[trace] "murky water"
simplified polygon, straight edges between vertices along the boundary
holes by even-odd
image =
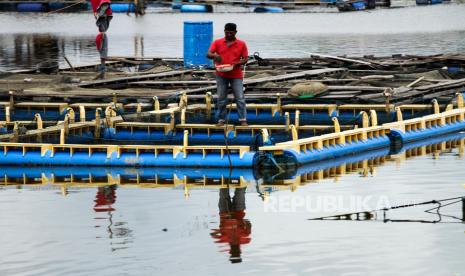
[[[0,185],[0,275],[163,275],[167,274],[198,275],[220,274],[315,275],[391,275],[400,273],[411,275],[463,275],[465,270],[463,259],[465,232],[461,201],[440,209],[441,216],[423,212],[437,205],[433,204],[387,211],[385,223],[382,216],[370,221],[325,221],[308,219],[350,212],[357,212],[404,204],[465,196],[464,148],[462,139],[459,143],[441,143],[435,146],[424,146],[406,153],[390,154],[387,149],[344,163],[337,163],[338,167],[304,167],[287,175],[258,177],[252,170],[233,171],[230,191],[220,190],[221,179],[228,179],[230,172],[226,170],[168,169],[135,169],[61,168],[0,168],[1,181],[17,185]],[[306,56],[308,52],[356,55],[389,55],[395,53],[426,54],[465,51],[465,5],[444,5],[428,7],[414,7],[358,13],[260,14],[150,14],[140,19],[117,14],[110,29],[110,54],[173,57],[182,57],[182,22],[188,20],[213,20],[216,35],[220,36],[223,23],[234,20],[239,26],[239,36],[247,41],[251,52],[258,51],[264,57]],[[47,16],[32,14],[0,14],[0,70],[30,68],[44,59],[58,59],[61,63],[65,55],[75,64],[97,61],[93,40],[96,31],[91,14],[59,14]],[[203,186],[204,176],[217,180],[214,185]],[[138,175],[144,175],[143,184],[136,185]],[[191,185],[184,185],[184,175]],[[105,182],[122,185],[105,186]]]
[[[179,14],[173,13],[151,13],[143,17],[136,18],[116,13],[109,30],[110,48],[109,53],[114,56],[129,55],[163,57],[183,57],[183,21],[209,20],[213,21],[215,38],[221,36],[223,27],[226,22],[233,21],[238,24],[239,31],[238,36],[247,41],[251,53],[258,52],[264,57],[304,57],[311,53],[360,56],[369,54],[380,55],[388,55],[400,53],[411,54],[465,53],[465,4],[450,4],[421,7],[412,6],[394,9],[380,9],[367,12],[339,13],[334,12],[314,13],[261,14],[247,13]],[[89,13],[71,14],[52,14],[48,16],[41,14],[0,13],[0,70],[31,68],[44,59],[57,59],[63,64],[64,55],[74,64],[94,62],[98,60],[95,44],[96,29],[93,16]]]
[[[302,274],[323,275],[391,275],[399,273],[410,275],[461,275],[465,268],[463,261],[465,203],[460,200],[444,201],[442,209],[424,212],[439,205],[430,204],[373,213],[376,217],[366,221],[347,220],[329,221],[307,219],[341,214],[464,196],[464,133],[446,142],[425,145],[394,154],[387,149],[352,157],[350,161],[310,165],[286,176],[256,178],[251,170],[191,169],[116,169],[82,168],[77,171],[64,168],[0,168],[2,175],[9,175],[7,182],[20,184],[0,185],[0,244],[0,275],[86,275],[97,271],[101,275],[179,274],[183,275],[238,274],[298,275]],[[232,178],[229,190],[221,182]],[[120,185],[101,186],[116,179]],[[34,182],[51,184],[19,185]]]

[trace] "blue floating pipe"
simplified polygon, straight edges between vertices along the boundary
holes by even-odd
[[[41,3],[19,3],[18,5],[17,3],[17,8],[18,12],[42,12],[46,11],[46,8],[45,4]]]
[[[292,150],[284,150],[283,155],[286,159],[291,160],[298,165],[302,165],[307,163],[314,162],[346,156],[361,152],[382,148],[390,147],[390,139],[386,136],[381,137],[373,138],[369,138],[365,141],[360,141],[348,143],[344,145],[338,145],[326,147],[322,148],[324,149],[297,153],[296,151]]]
[[[389,135],[392,141],[398,142],[403,145],[412,142],[437,136],[443,135],[448,133],[457,132],[461,130],[465,129],[465,121],[458,121],[458,122],[446,124],[442,126],[436,126],[426,129],[408,131],[404,132],[392,128]]]
[[[261,111],[257,114],[256,112],[251,110],[247,110],[247,120],[249,124],[285,124],[285,119],[284,112],[282,116],[277,112],[273,115],[270,110],[265,110]],[[300,122],[303,126],[303,124],[332,124],[332,117],[325,111],[317,111],[313,112],[304,110],[300,112]],[[229,123],[237,123],[239,119],[238,114],[236,110],[232,110],[229,115]],[[290,111],[289,114],[291,120],[294,120],[295,116],[295,112]]]
[[[179,131],[174,134],[170,133],[165,135],[164,131],[159,130],[151,131],[150,133],[145,130],[134,130],[132,131],[124,129],[116,131],[114,128],[108,128],[103,131],[103,139],[110,141],[123,141],[127,143],[138,144],[151,144],[156,143],[162,145],[170,144],[171,145],[181,145],[184,139],[182,131]],[[189,145],[225,145],[225,138],[223,132],[214,132],[209,134],[202,131],[198,130],[189,135]],[[239,132],[235,136],[233,132],[229,132],[226,138],[229,145],[254,145],[258,147],[263,145],[263,137],[259,134],[253,135],[247,132]],[[290,137],[289,133],[284,131],[280,132],[271,133],[270,139],[275,143],[289,141]],[[313,136],[312,132],[301,133],[301,138],[304,138]]]
[[[245,152],[241,158],[238,153],[230,153],[231,165],[227,154],[222,155],[214,152],[208,153],[207,159],[203,157],[202,153],[192,152],[185,157],[180,153],[174,157],[172,153],[162,152],[155,157],[153,153],[142,153],[137,156],[135,153],[127,152],[123,152],[118,159],[116,151],[107,158],[106,152],[95,152],[89,155],[88,151],[76,151],[71,156],[69,152],[56,152],[52,157],[50,150],[43,155],[38,151],[30,150],[25,153],[20,149],[11,149],[8,153],[0,158],[0,165],[31,166],[114,166],[137,167],[231,167],[253,167],[256,152]]]
[[[10,119],[13,121],[29,121],[30,119],[31,123],[36,113],[40,114],[41,117],[43,121],[47,120],[52,121],[63,120],[66,113],[61,113],[57,110],[46,110],[45,113],[43,109],[31,109],[31,110],[15,108],[15,109],[10,111]],[[0,112],[0,118],[1,120],[5,120],[5,109],[3,108]]]
[[[110,6],[113,12],[116,13],[121,13],[134,12],[135,10],[135,5],[132,3],[111,3]]]
[[[281,13],[285,10],[283,8],[279,7],[256,7],[254,10],[255,13]]]
[[[444,1],[442,0],[416,0],[416,4],[419,5],[431,5],[440,4]]]
[[[185,13],[203,13],[212,12],[213,10],[212,6],[208,5],[204,5],[188,4],[184,4],[186,5],[181,5],[180,10],[180,12]]]

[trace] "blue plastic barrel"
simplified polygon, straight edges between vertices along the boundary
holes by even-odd
[[[254,10],[255,13],[280,13],[284,11],[283,8],[279,7],[256,7]]]
[[[135,10],[135,5],[132,3],[112,3],[111,6],[112,11],[115,13],[121,13],[134,12]]]
[[[364,1],[359,1],[361,2],[357,2],[351,3],[352,7],[356,10],[364,10],[366,7],[366,5]]]
[[[213,10],[212,6],[208,5],[202,5],[188,4],[186,5],[181,5],[180,10],[181,12],[186,13],[201,13],[212,12]]]
[[[19,3],[17,6],[18,13],[19,12],[41,12],[46,11],[46,7],[44,4],[40,3]]]
[[[184,67],[189,68],[193,68],[212,67],[212,61],[206,57],[209,47],[213,39],[213,25],[212,21],[203,21],[199,22],[187,21],[184,24]]]

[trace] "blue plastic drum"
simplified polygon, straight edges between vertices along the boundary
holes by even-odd
[[[208,50],[213,39],[213,21],[207,21],[199,22],[186,21],[184,24],[184,67],[189,68],[197,68],[212,67],[212,61],[206,57]]]

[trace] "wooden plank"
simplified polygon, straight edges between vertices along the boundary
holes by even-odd
[[[173,71],[151,74],[149,74],[134,76],[118,78],[109,79],[93,81],[85,82],[77,85],[80,87],[85,88],[96,87],[113,86],[119,84],[126,84],[130,82],[147,80],[179,76],[193,72],[190,70],[182,70],[180,71]]]
[[[63,102],[20,102],[19,103],[15,103],[15,107],[25,107],[44,108],[63,108],[68,106],[68,104]]]
[[[303,78],[325,74],[341,73],[347,71],[347,69],[343,68],[328,68],[326,69],[321,69],[307,70],[299,72],[292,73],[280,75],[261,78],[255,79],[248,79],[244,80],[244,85],[257,84],[257,83],[274,82],[283,81],[292,79],[296,79]]]

